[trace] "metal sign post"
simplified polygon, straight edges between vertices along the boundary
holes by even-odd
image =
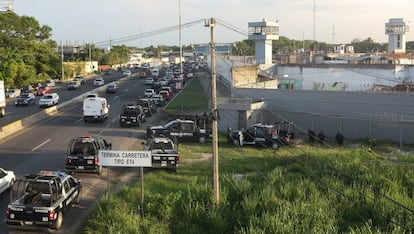
[[[143,167],[152,167],[152,160],[151,151],[121,151],[103,150],[99,150],[99,166],[108,166],[108,212],[110,207],[109,205],[110,199],[110,167],[140,167],[141,187],[141,207],[140,211],[142,216],[144,215],[144,171]]]

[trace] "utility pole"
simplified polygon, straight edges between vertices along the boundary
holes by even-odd
[[[183,75],[183,71],[182,58],[183,53],[182,46],[182,33],[181,35],[182,28],[181,23],[182,25],[181,18],[181,0],[179,0],[179,42],[180,52],[179,50],[180,55],[178,56],[180,56],[179,60],[180,64],[180,75]]]
[[[61,74],[62,72],[61,79],[63,82],[64,78],[64,60],[63,47],[63,43],[61,40],[61,65],[62,63],[61,68]]]
[[[313,3],[314,3],[313,12],[313,40],[315,43],[316,39],[316,3],[315,1],[317,0],[314,0]]]
[[[211,32],[211,40],[210,44],[211,52],[211,102],[212,120],[211,118],[212,124],[212,140],[213,156],[212,154],[213,160],[213,184],[215,204],[219,204],[219,179],[218,156],[218,123],[217,125],[218,118],[218,114],[216,96],[216,60],[215,55],[216,51],[215,44],[215,19],[211,18],[208,22],[208,19],[205,24],[206,27],[210,27]]]
[[[91,74],[92,72],[92,58],[91,60],[92,54],[91,48],[92,40],[91,43],[89,45],[89,69],[88,74]]]

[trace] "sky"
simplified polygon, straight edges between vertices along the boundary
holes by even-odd
[[[388,38],[385,34],[385,24],[391,18],[403,18],[407,22],[413,21],[414,0],[255,0],[0,0],[2,4],[13,1],[13,11],[19,15],[33,16],[41,25],[49,25],[52,29],[52,39],[59,44],[79,44],[92,43],[104,47],[111,45],[122,45],[142,47],[165,45],[180,45],[180,33],[178,26],[181,18],[181,44],[186,45],[208,43],[210,39],[210,29],[205,26],[205,19],[216,18],[215,37],[216,43],[231,43],[247,39],[248,22],[256,22],[265,19],[279,22],[279,35],[290,39],[301,40],[306,39],[329,43],[342,44],[350,43],[354,38],[363,40],[369,37],[379,42],[387,42]],[[406,34],[407,41],[414,40],[413,31]]]

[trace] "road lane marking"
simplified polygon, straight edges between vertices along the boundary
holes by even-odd
[[[32,152],[38,149],[44,145],[51,141],[51,139],[49,139],[39,145],[30,151],[32,151]]]

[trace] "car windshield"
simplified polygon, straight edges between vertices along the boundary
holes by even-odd
[[[152,141],[150,146],[152,150],[172,150],[173,148],[173,146],[171,142],[167,141]]]
[[[29,96],[29,94],[23,94],[19,97],[24,98],[28,98]]]
[[[164,125],[163,124],[163,128],[167,128],[167,129],[174,125],[176,122],[177,121],[171,121],[169,122]]]
[[[147,101],[149,100],[142,99],[138,100],[138,103],[137,104],[143,107],[148,107],[149,102]]]
[[[72,144],[70,151],[71,154],[77,154],[90,155],[94,155],[96,150],[95,149],[94,144],[91,142],[84,142],[81,140],[79,140]]]
[[[52,96],[51,96],[47,95],[49,96],[45,96],[41,99],[52,99]]]
[[[126,115],[131,114],[136,114],[134,115],[138,114],[138,109],[136,108],[130,107],[126,107],[123,112],[123,114],[128,114]]]

